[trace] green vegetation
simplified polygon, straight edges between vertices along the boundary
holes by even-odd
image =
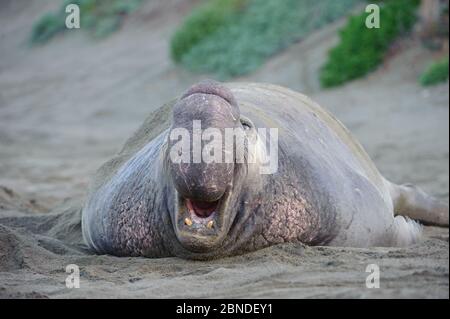
[[[430,65],[427,69],[421,76],[419,80],[423,86],[428,86],[440,83],[449,80],[449,58],[448,56]]]
[[[196,10],[186,19],[181,27],[176,31],[171,40],[171,51],[172,57],[175,61],[180,62],[182,55],[187,52],[204,38],[212,34],[224,25],[231,22],[234,17],[240,13],[248,2],[248,0],[212,0],[201,6]]]
[[[32,44],[41,43],[45,42],[58,33],[65,29],[65,16],[62,18],[60,18],[55,14],[48,13],[41,18],[33,27],[31,35],[30,40]]]
[[[175,33],[171,42],[171,52],[173,59],[191,71],[203,73],[214,73],[219,79],[224,79],[245,74],[255,70],[269,57],[292,43],[301,39],[313,31],[333,21],[347,13],[359,0],[245,0],[212,0],[195,9]]]
[[[64,0],[58,12],[45,14],[34,26],[31,34],[30,41],[33,44],[44,43],[57,34],[66,30],[65,21],[67,14],[64,9],[69,4],[77,4],[80,8],[80,24],[82,29],[87,29],[96,37],[103,37],[108,35],[117,29],[120,25],[124,16],[137,8],[142,0],[130,0],[126,1],[114,0]]]
[[[344,28],[340,32],[340,43],[330,51],[328,61],[321,70],[320,80],[323,87],[333,87],[363,76],[374,70],[382,61],[390,45],[398,36],[409,31],[417,20],[416,11],[419,1],[417,0],[392,0],[380,5],[380,28],[369,29],[365,27],[365,21],[368,13],[363,13],[359,15],[350,17]]]

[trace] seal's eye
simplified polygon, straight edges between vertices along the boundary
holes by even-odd
[[[242,116],[240,120],[241,122],[242,127],[243,125],[244,130],[250,130],[253,126],[253,125],[249,119],[243,117]]]

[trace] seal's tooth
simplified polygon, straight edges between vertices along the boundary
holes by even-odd
[[[208,226],[206,227],[210,229],[213,228],[214,224],[214,221],[212,220],[208,222],[206,226]]]
[[[191,226],[192,224],[192,220],[190,218],[186,218],[185,217],[184,222],[187,226]]]

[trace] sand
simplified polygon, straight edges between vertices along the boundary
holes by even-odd
[[[425,227],[423,241],[413,247],[359,249],[353,248],[307,247],[300,244],[280,245],[241,256],[205,262],[197,262],[173,258],[152,259],[97,256],[90,253],[83,244],[80,231],[80,210],[90,177],[97,167],[118,150],[147,114],[203,77],[192,75],[172,64],[168,54],[168,37],[195,1],[150,1],[128,19],[120,31],[101,41],[94,40],[79,30],[58,37],[42,47],[30,48],[25,44],[32,22],[44,12],[57,7],[60,1],[40,1],[11,0],[0,3],[0,18],[4,26],[0,30],[0,234],[0,298],[99,298],[203,297],[310,298],[449,298],[449,228]],[[425,89],[416,84],[418,75],[434,56],[413,39],[402,41],[383,66],[368,77],[337,89],[320,91],[316,72],[325,59],[327,50],[336,42],[336,29],[342,25],[341,21],[316,33],[273,58],[255,73],[237,80],[269,82],[283,85],[307,94],[331,111],[357,136],[383,174],[394,182],[412,182],[445,201],[449,198],[449,161],[448,83]],[[80,269],[80,289],[67,289],[65,266],[76,263]],[[379,289],[366,289],[366,266],[377,263],[381,273]]]

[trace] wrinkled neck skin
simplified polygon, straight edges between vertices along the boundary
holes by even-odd
[[[239,167],[239,171],[235,176],[236,181],[232,190],[230,205],[227,209],[235,215],[231,226],[223,243],[212,251],[200,253],[187,250],[177,242],[172,246],[172,254],[188,259],[205,260],[242,254],[264,248],[273,245],[290,242],[297,242],[309,245],[324,245],[333,239],[335,232],[333,219],[329,216],[319,214],[320,204],[313,200],[314,194],[308,192],[305,184],[305,191],[301,191],[302,182],[295,174],[291,168],[298,163],[293,163],[287,158],[283,158],[284,164],[276,174],[258,174],[258,167],[246,164]],[[168,208],[173,209],[173,203],[169,203]]]
[[[148,144],[123,165],[116,174],[97,194],[95,199],[91,199],[87,208],[95,210],[107,209],[107,224],[89,225],[97,229],[93,232],[87,232],[86,239],[99,252],[123,256],[135,256],[158,257],[177,256],[190,259],[204,260],[240,254],[280,243],[297,241],[307,244],[322,244],[330,240],[324,235],[331,232],[320,227],[321,221],[313,202],[309,200],[312,194],[300,191],[301,182],[289,166],[296,165],[283,157],[284,151],[280,149],[280,163],[284,163],[274,175],[261,175],[253,164],[243,163],[235,166],[233,187],[230,191],[229,205],[226,209],[227,213],[234,215],[230,226],[222,242],[212,250],[200,252],[186,249],[177,238],[172,218],[175,213],[177,192],[168,171],[167,141],[169,129]],[[89,239],[90,233],[103,234],[94,241]],[[87,219],[82,223],[90,223]]]

